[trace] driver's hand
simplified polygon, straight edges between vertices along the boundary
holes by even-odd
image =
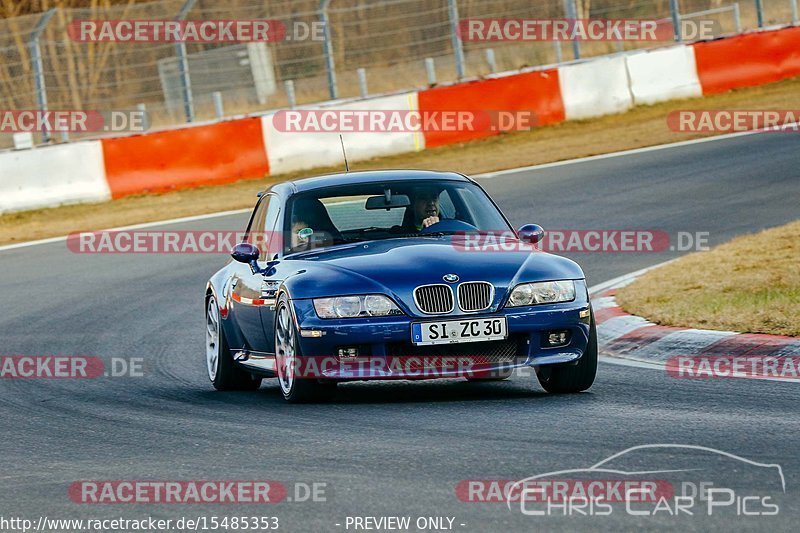
[[[439,222],[440,220],[438,216],[432,216],[427,218],[422,221],[422,228],[426,228],[430,226]]]

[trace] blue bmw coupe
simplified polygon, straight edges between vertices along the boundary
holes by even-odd
[[[596,330],[584,274],[574,261],[537,250],[535,244],[545,235],[541,227],[530,223],[515,231],[487,193],[474,181],[460,173],[394,170],[344,173],[280,183],[260,194],[247,228],[245,241],[234,246],[231,261],[209,279],[206,289],[206,362],[209,377],[217,390],[258,389],[263,378],[277,378],[285,400],[292,402],[323,401],[333,395],[339,382],[358,380],[456,378],[495,380],[508,378],[515,368],[533,367],[544,390],[558,394],[588,390],[595,378],[597,366]]]

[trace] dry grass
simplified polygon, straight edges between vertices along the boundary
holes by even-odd
[[[795,336],[800,336],[800,228],[800,220],[787,225],[736,238],[710,251],[692,254],[648,273],[617,292],[617,301],[626,311],[663,325]]]
[[[688,109],[793,109],[796,105],[800,82],[799,78],[769,85],[739,90],[703,98],[668,102],[653,106],[640,106],[626,113],[584,121],[572,121],[531,131],[502,135],[464,144],[354,163],[352,167],[360,170],[384,168],[418,168],[450,170],[471,174],[544,163],[708,136],[704,134],[675,133],[668,129],[665,117],[670,111]],[[205,187],[156,195],[136,196],[105,203],[76,205],[10,214],[0,216],[0,244],[4,244],[99,229],[232,209],[253,207],[256,193],[269,183],[341,169],[323,168],[311,171],[244,181],[222,186]]]

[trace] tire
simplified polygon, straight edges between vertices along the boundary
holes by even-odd
[[[466,380],[472,382],[494,382],[503,381],[509,378],[513,375],[513,369],[504,369],[502,370],[497,370],[485,373],[485,376],[480,374],[466,377]]]
[[[289,301],[285,293],[280,296],[275,315],[275,335],[276,367],[279,384],[284,399],[290,403],[299,403],[322,402],[329,400],[335,395],[337,383],[330,381],[321,382],[316,379],[302,377],[298,378],[294,375],[296,358],[300,356],[300,349],[297,340],[298,335],[289,305]]]
[[[213,294],[207,298],[206,315],[206,363],[208,375],[215,389],[223,391],[238,390],[255,390],[259,388],[262,380],[239,368],[235,364],[220,321],[219,308]]]
[[[538,380],[542,387],[549,393],[576,393],[589,389],[595,380],[598,360],[597,331],[592,313],[589,340],[586,351],[576,363],[571,363],[541,366],[536,371]]]

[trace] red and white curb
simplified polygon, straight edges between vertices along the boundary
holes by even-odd
[[[593,305],[600,349],[604,361],[612,363],[633,363],[628,366],[644,366],[665,369],[680,357],[705,358],[723,357],[730,358],[800,358],[800,338],[761,334],[751,334],[656,325],[641,317],[626,313],[616,302],[616,290],[629,284],[646,271],[662,265],[657,265],[615,279],[591,289]],[[791,377],[745,376],[749,378],[799,382]]]

